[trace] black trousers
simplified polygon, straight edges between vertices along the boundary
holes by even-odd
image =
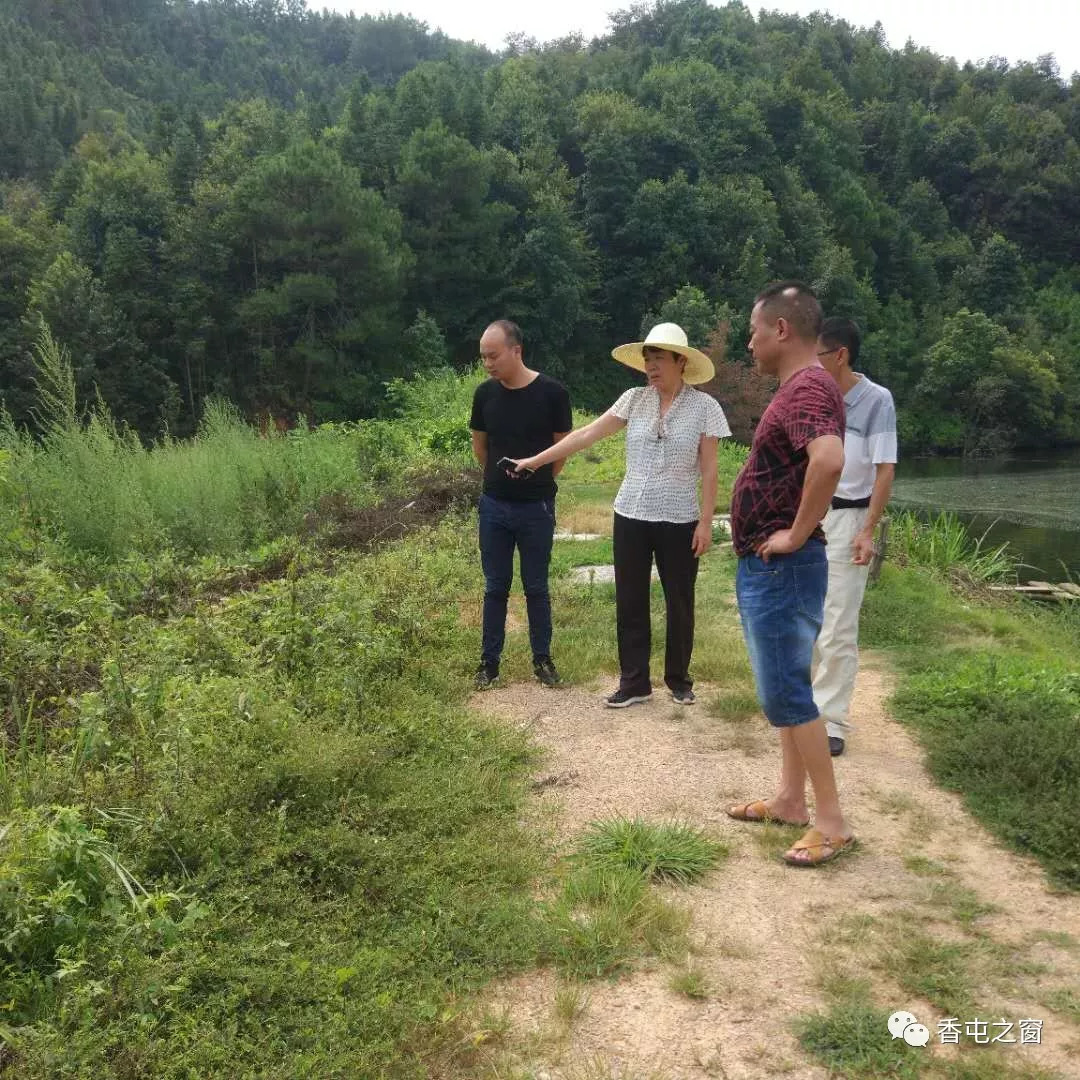
[[[691,542],[697,523],[647,522],[615,514],[613,532],[618,647],[620,667],[620,689],[633,693],[645,693],[651,690],[650,667],[651,632],[650,621],[650,577],[654,556],[666,602],[665,684],[673,691],[689,690],[693,684],[688,671],[693,647],[695,586],[699,559],[692,553]]]

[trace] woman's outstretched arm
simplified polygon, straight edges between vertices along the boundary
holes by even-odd
[[[528,458],[514,460],[518,470],[534,470],[548,464],[564,459],[625,427],[626,421],[608,411],[588,424],[571,432],[552,446],[538,454]]]

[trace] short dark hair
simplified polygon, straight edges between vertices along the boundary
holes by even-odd
[[[503,332],[506,343],[511,346],[523,346],[523,334],[519,325],[511,320],[505,319],[499,319],[492,322],[489,326],[498,328]]]
[[[861,332],[857,323],[852,319],[844,317],[830,317],[823,322],[819,337],[819,341],[830,349],[847,348],[850,363],[853,367],[858,361],[861,344]]]
[[[755,306],[761,303],[763,312],[774,321],[782,317],[791,325],[799,337],[807,341],[816,341],[820,334],[823,318],[821,305],[813,289],[802,281],[791,279],[772,283],[764,288],[755,299]]]

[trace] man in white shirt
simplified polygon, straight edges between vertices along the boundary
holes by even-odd
[[[848,716],[858,665],[858,638],[859,616],[874,548],[874,531],[890,498],[897,459],[896,411],[890,392],[852,369],[858,361],[861,338],[857,323],[844,317],[826,319],[818,340],[818,356],[844,396],[846,423],[843,472],[823,525],[827,541],[828,581],[823,624],[814,649],[813,696],[826,725],[831,756],[842,755],[846,741],[853,727]]]

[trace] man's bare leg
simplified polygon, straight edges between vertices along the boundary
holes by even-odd
[[[806,798],[806,771],[801,754],[793,737],[794,727],[779,727],[779,731],[782,755],[782,762],[780,780],[776,794],[770,799],[764,801],[771,815],[785,821],[799,822],[808,819],[809,815]]]
[[[783,734],[789,734],[792,746],[799,759],[800,766],[808,776],[814,793],[815,807],[815,828],[825,836],[834,837],[847,837],[851,834],[840,808],[832,759],[830,755],[824,721],[819,717],[814,721],[783,730]],[[786,854],[792,858],[809,860],[811,854],[804,850],[797,852],[792,849]]]

